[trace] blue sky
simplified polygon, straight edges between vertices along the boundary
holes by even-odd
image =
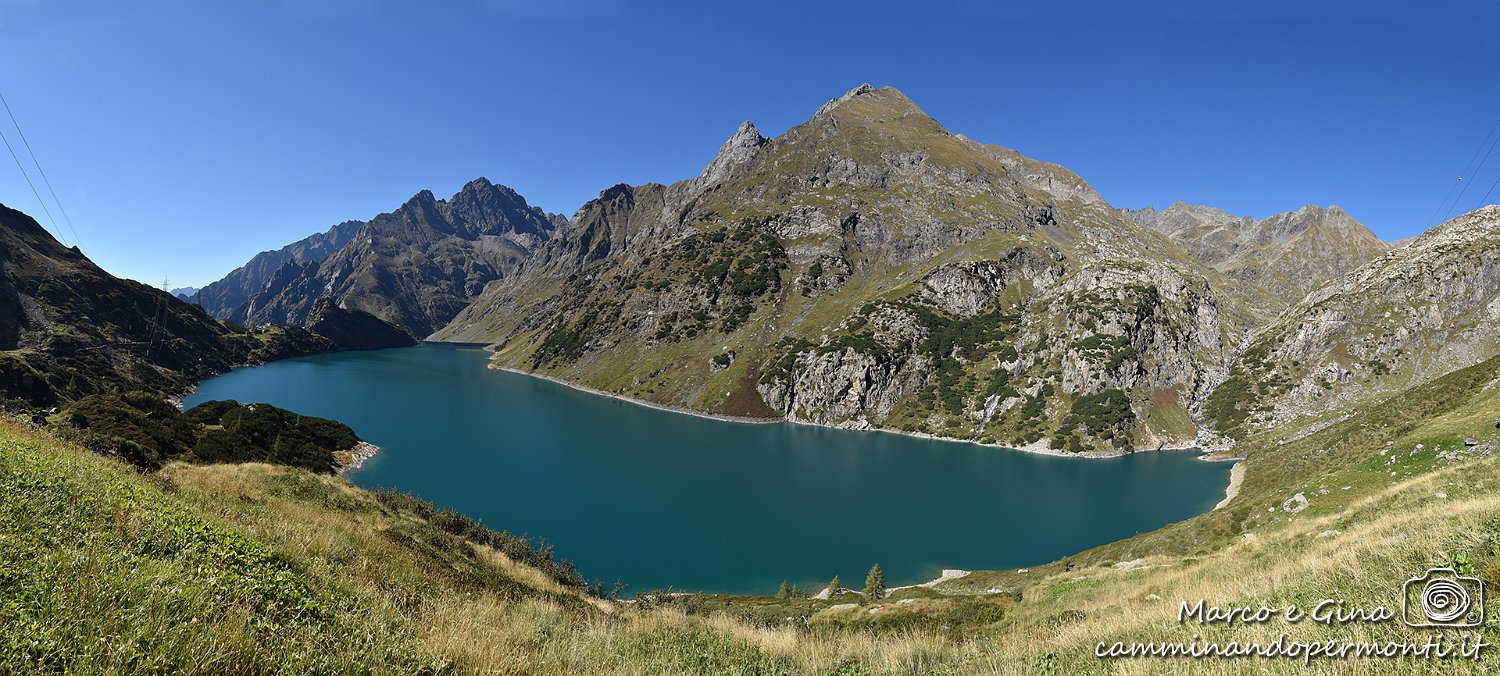
[[[73,222],[77,237],[60,221],[63,237],[117,275],[177,286],[210,282],[262,249],[274,248],[340,221],[388,211],[425,187],[444,197],[478,175],[513,187],[546,210],[567,213],[614,183],[669,182],[693,176],[744,118],[774,135],[804,120],[825,100],[863,82],[897,86],[951,130],[1075,169],[1117,207],[1193,201],[1260,217],[1309,203],[1340,205],[1388,239],[1414,234],[1429,224],[1500,113],[1500,42],[1491,38],[1500,13],[1484,0],[1331,0],[1056,2],[1039,9],[1029,2],[773,3],[463,0],[419,4],[392,0],[264,1],[0,0],[0,86]],[[9,156],[0,154],[0,201],[46,219]],[[1454,214],[1471,209],[1500,173],[1500,150],[1472,180]],[[0,128],[28,161],[7,118]]]

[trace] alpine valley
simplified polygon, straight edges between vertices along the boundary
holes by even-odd
[[[1249,398],[1242,373],[1261,352],[1250,348],[1307,294],[1333,288],[1392,248],[1342,210],[1310,206],[1257,221],[1198,206],[1118,211],[1068,169],[951,133],[897,90],[864,85],[828,102],[804,123],[768,140],[749,121],[740,126],[698,176],[678,183],[612,186],[567,219],[531,207],[515,192],[478,178],[445,202],[424,191],[396,210],[262,255],[195,296],[210,314],[252,324],[300,324],[318,297],[364,311],[432,340],[491,344],[499,367],[543,374],[604,392],[698,412],[896,431],[1051,452],[1109,454],[1160,448],[1221,447],[1272,402]],[[1367,387],[1396,370],[1394,352],[1381,364],[1350,356],[1324,382]],[[1493,354],[1492,346],[1472,348],[1409,376],[1434,376]],[[1306,402],[1335,392],[1310,384],[1287,401]],[[1415,246],[1384,260],[1399,266],[1425,249]],[[1323,369],[1322,354],[1298,360],[1299,368]],[[1493,288],[1480,288],[1475,299],[1493,298]]]
[[[21,212],[0,206],[0,383],[8,416],[0,427],[0,671],[387,673],[1049,673],[1257,671],[1270,662],[1100,660],[1096,646],[1167,641],[1410,641],[1403,624],[1184,626],[1177,603],[1283,607],[1336,597],[1352,607],[1391,606],[1409,576],[1435,566],[1500,585],[1500,205],[1462,213],[1395,247],[1337,207],[1305,206],[1260,220],[1198,205],[1117,209],[1071,170],[950,132],[895,88],[860,85],[772,139],[745,121],[697,176],[669,184],[613,185],[565,218],[481,177],[444,200],[425,189],[397,208],[258,255],[217,282],[174,294],[111,276]],[[333,474],[368,455],[350,427],[264,405],[219,400],[181,411],[173,405],[200,380],[242,365],[316,353],[406,346],[421,340],[486,345],[491,366],[693,414],[904,433],[1073,457],[1198,448],[1237,462],[1225,500],[1208,513],[1026,569],[946,572],[931,583],[887,589],[877,566],[863,592],[833,584],[760,596],[683,593],[607,594],[549,548],[400,492],[362,490]],[[982,537],[1006,537],[958,512],[948,524]],[[1402,670],[1412,662],[1349,661],[1328,669]],[[1473,630],[1494,643],[1500,634],[1493,622]],[[870,487],[900,499],[901,483]],[[1471,668],[1495,671],[1492,652]]]

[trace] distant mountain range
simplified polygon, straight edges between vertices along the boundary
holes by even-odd
[[[826,103],[806,122],[770,139],[749,122],[740,125],[698,176],[677,183],[611,186],[567,219],[530,206],[512,190],[478,178],[447,201],[424,191],[394,211],[261,256],[195,296],[211,314],[250,324],[304,324],[315,301],[366,311],[421,337],[495,344],[497,363],[652,402],[713,413],[887,429],[1006,445],[1101,453],[1217,442],[1216,432],[1287,417],[1306,396],[1273,394],[1295,386],[1280,381],[1323,367],[1314,354],[1267,373],[1247,363],[1294,315],[1378,264],[1399,267],[1427,259],[1420,241],[1396,251],[1340,208],[1311,206],[1257,220],[1194,204],[1118,211],[1073,171],[950,132],[897,90],[865,85]],[[1419,379],[1493,355],[1494,345],[1475,341],[1438,366],[1411,371]],[[1482,284],[1475,303],[1494,297]]]
[[[1198,259],[1230,277],[1259,289],[1278,310],[1391,249],[1392,245],[1381,241],[1376,235],[1337,206],[1324,208],[1309,204],[1296,211],[1277,214],[1261,220],[1234,216],[1218,209],[1178,202],[1159,212],[1153,208],[1121,211],[1130,219],[1171,237]]]
[[[315,234],[274,251],[265,251],[253,257],[243,266],[232,271],[222,279],[190,294],[184,299],[202,305],[214,318],[225,319],[233,317],[236,311],[263,289],[272,277],[288,263],[315,263],[324,259],[349,242],[364,222],[360,221],[345,221],[322,233]]]

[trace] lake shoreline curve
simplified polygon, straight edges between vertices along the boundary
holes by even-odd
[[[1212,462],[1239,460],[1234,457],[1228,457],[1199,445],[1169,446],[1131,451],[1091,451],[1076,453],[1050,448],[1046,439],[1021,446],[981,443],[977,441],[951,438],[925,433],[874,427],[864,422],[834,425],[782,418],[761,418],[710,413],[685,407],[658,403],[587,386],[554,376],[529,371],[500,364],[491,359],[488,363],[488,368],[540,379],[583,392],[662,411],[733,423],[756,424],[794,424],[826,428],[894,434],[936,441],[971,445],[985,448],[1014,451],[1060,458],[1079,459],[1112,459],[1140,453],[1194,451],[1202,454],[1199,459]]]

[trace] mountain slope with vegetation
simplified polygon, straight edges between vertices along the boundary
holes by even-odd
[[[254,331],[218,320],[162,290],[112,276],[94,264],[76,248],[64,247],[29,216],[0,204],[0,350],[0,390],[14,408],[46,409],[93,394],[145,390],[164,397],[179,394],[198,380],[238,365],[339,348],[330,340],[301,328],[271,328]]]
[[[1229,378],[1209,399],[1204,413],[1224,432],[1239,437],[1258,426],[1282,426],[1291,421],[1314,426],[1347,414],[1366,400],[1400,390],[1500,354],[1500,339],[1492,329],[1500,319],[1500,207],[1490,206],[1454,218],[1427,231],[1410,244],[1388,252],[1306,297],[1253,337],[1231,369]]]
[[[586,205],[511,278],[494,283],[435,338],[497,343],[497,363],[655,402],[712,412],[897,430],[991,443],[1101,452],[1193,444],[1196,412],[1225,371],[1243,332],[1262,320],[1236,283],[1196,260],[1167,237],[1122,217],[1071,171],[950,133],[897,90],[862,86],[825,105],[810,120],[770,140],[745,123],[697,178],[670,185],[614,186]]]

